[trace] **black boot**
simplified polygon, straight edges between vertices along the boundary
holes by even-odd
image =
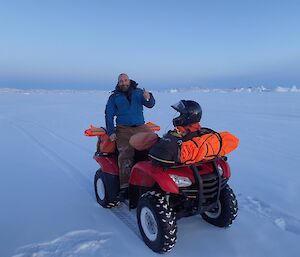
[[[128,199],[128,194],[129,196],[128,190],[129,192],[128,187],[120,189],[119,193],[118,194],[117,198],[119,201],[123,201],[127,199]]]

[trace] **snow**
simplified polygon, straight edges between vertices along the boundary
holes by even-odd
[[[1,173],[0,188],[0,257],[59,256],[157,256],[142,241],[136,226],[134,210],[129,214],[129,220],[124,221],[122,217],[126,211],[125,206],[111,210],[103,209],[96,203],[93,190],[93,176],[99,165],[92,159],[95,148],[95,138],[83,137],[83,131],[91,124],[104,125],[104,108],[109,95],[109,91],[80,91],[22,90],[0,89],[0,169]],[[239,210],[237,219],[229,229],[221,229],[206,223],[199,216],[178,220],[178,238],[175,248],[166,256],[252,256],[298,256],[300,248],[300,208],[299,193],[300,183],[299,166],[300,96],[296,87],[270,90],[262,87],[229,90],[205,89],[177,90],[153,92],[157,102],[153,109],[145,110],[146,119],[161,125],[160,135],[171,128],[171,120],[176,114],[170,106],[181,99],[190,99],[198,101],[203,109],[202,125],[220,131],[229,131],[241,139],[239,148],[228,156],[232,171],[232,177],[229,183],[236,194],[239,202]]]

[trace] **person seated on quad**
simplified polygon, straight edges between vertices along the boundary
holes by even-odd
[[[155,104],[155,100],[152,93],[137,87],[138,84],[134,81],[129,79],[127,74],[122,73],[118,77],[118,83],[115,89],[110,96],[107,103],[105,111],[105,116],[107,133],[112,141],[116,141],[117,147],[119,153],[118,158],[119,171],[120,189],[128,188],[128,182],[132,166],[133,166],[135,150],[129,143],[130,137],[140,132],[147,132],[151,130],[145,125],[143,113],[143,107],[152,108]],[[114,119],[116,116],[116,129],[114,125]]]
[[[235,136],[228,132],[221,132],[219,133],[211,129],[201,127],[200,122],[202,115],[202,109],[198,102],[188,100],[182,100],[170,107],[174,108],[179,114],[179,116],[174,118],[173,121],[174,129],[169,131],[162,138],[158,138],[149,151],[149,156],[153,163],[165,166],[172,166],[185,164],[189,165],[203,161],[208,161],[220,156],[224,156],[238,147],[239,141]]]
[[[200,122],[202,115],[202,109],[200,105],[196,102],[191,100],[182,100],[177,103],[171,106],[174,109],[179,112],[179,116],[174,118],[173,121],[174,129],[167,132],[163,137],[158,139],[156,143],[152,146],[149,152],[149,157],[155,163],[162,164],[166,166],[172,166],[176,164],[180,163],[180,159],[178,155],[178,148],[180,144],[184,141],[188,140],[200,135],[201,125],[200,127]]]

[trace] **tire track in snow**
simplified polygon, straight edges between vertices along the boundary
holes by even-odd
[[[57,164],[58,167],[64,171],[66,175],[67,175],[77,183],[79,187],[88,193],[90,197],[94,198],[94,191],[90,190],[92,183],[92,182],[87,176],[83,175],[79,169],[69,162],[65,160],[59,155],[54,151],[44,144],[22,126],[12,121],[10,121],[11,125],[21,132],[24,135],[28,138],[43,152],[45,156],[52,161]]]
[[[243,197],[240,204],[241,208],[250,212],[254,213],[254,214],[267,219],[277,227],[282,230],[285,231],[292,233],[298,236],[300,236],[300,220],[297,218],[293,216],[283,212],[279,211],[276,210],[266,203],[257,198],[250,196],[248,196],[244,198]]]
[[[130,212],[129,209],[129,205],[126,203],[120,203],[120,205],[116,207],[111,209],[111,210],[115,216],[116,216],[132,230],[137,236],[141,238],[138,227],[136,219],[136,212],[132,210]],[[68,143],[72,145],[85,152],[91,152],[86,148],[85,148],[78,144],[70,140],[68,140],[59,135],[51,130],[35,122],[31,121],[20,120],[24,122],[30,123],[41,129],[51,136],[65,143]]]
[[[95,197],[93,189],[93,182],[81,173],[80,170],[73,165],[69,162],[65,160],[47,146],[39,141],[38,139],[20,125],[19,125],[12,121],[9,121],[12,125],[26,136],[40,148],[48,158],[57,163],[60,168],[68,175],[79,185],[81,189],[87,192],[94,202],[95,201]],[[133,211],[129,212],[128,206],[124,203],[120,203],[120,205],[116,207],[111,209],[112,213],[140,238],[140,235],[135,216]],[[67,141],[63,140],[62,141],[69,143]]]
[[[86,153],[88,152],[89,154],[90,150],[90,149],[79,144],[69,139],[67,139],[61,136],[57,133],[42,125],[34,121],[24,120],[18,120],[25,123],[29,123],[41,129],[46,132],[46,133],[54,138],[59,139],[60,141],[68,143],[80,150]]]
[[[128,227],[141,239],[142,239],[141,235],[140,234],[137,222],[136,214],[136,210],[130,210],[129,212],[129,206],[127,202],[121,202],[119,206],[112,208],[111,210],[115,216],[116,216]]]

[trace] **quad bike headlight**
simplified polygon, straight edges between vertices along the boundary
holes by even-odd
[[[192,183],[190,179],[186,177],[174,175],[175,174],[169,174],[169,175],[179,188],[180,187],[187,187],[191,185],[192,185]]]
[[[220,176],[224,175],[223,174],[223,170],[221,166],[221,165],[218,164],[217,166],[217,170]]]

